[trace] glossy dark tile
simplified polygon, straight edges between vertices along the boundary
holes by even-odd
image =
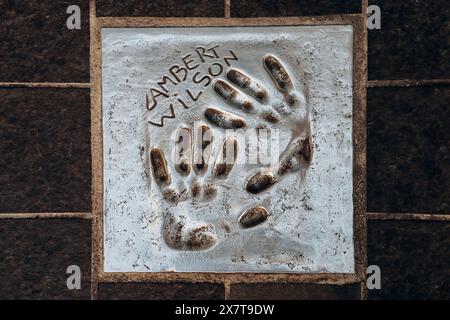
[[[0,194],[0,212],[90,212],[91,177],[90,140],[90,94],[88,89],[0,89],[0,122],[1,126],[0,135],[0,155],[0,185],[2,186]]]
[[[369,0],[370,5],[378,5],[381,10],[381,30],[369,30],[369,79],[373,80],[390,79],[425,79],[450,78],[450,23],[450,1],[398,0]]]
[[[67,0],[51,1],[53,0],[25,1],[3,0],[0,4],[0,82],[89,82],[89,16],[88,0],[71,1]],[[80,7],[81,29],[75,29],[69,30],[65,24],[70,15],[66,13],[67,8],[74,3]]]
[[[0,254],[2,258],[0,265],[0,299],[90,299],[91,224],[89,220],[73,219],[0,219]],[[66,274],[67,266],[76,265],[81,269],[80,290],[68,290],[66,282],[70,274]]]
[[[231,299],[242,300],[312,300],[343,299],[347,300],[352,299],[360,299],[360,284],[342,285],[301,284],[285,283],[258,283],[256,284],[231,284]]]
[[[221,284],[199,283],[150,283],[103,283],[99,285],[98,294],[98,299],[105,300],[190,300],[217,300],[224,299],[224,286]]]
[[[368,92],[368,147],[367,168],[368,212],[394,212],[435,213],[446,214],[450,213],[450,130],[450,86],[437,86],[433,87],[383,88],[370,88]]]
[[[379,265],[381,272],[381,290],[369,290],[369,299],[450,299],[450,222],[412,221],[369,221],[368,228],[368,265]]]
[[[140,0],[115,1],[110,0],[98,0],[96,2],[97,16],[145,16],[168,17],[224,17],[224,0],[188,0],[190,1],[180,0],[152,1]]]
[[[340,0],[238,0],[240,1],[232,0],[231,3],[231,17],[254,17],[287,16],[306,16],[327,15],[361,13],[361,0],[348,0],[344,1]]]

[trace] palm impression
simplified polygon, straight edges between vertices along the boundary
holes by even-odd
[[[263,66],[273,81],[274,85],[281,94],[281,100],[270,96],[267,89],[257,80],[234,68],[229,69],[226,74],[228,81],[217,80],[214,85],[214,90],[227,103],[231,110],[228,111],[210,107],[204,111],[205,118],[209,120],[214,125],[223,129],[237,129],[247,127],[249,122],[257,129],[271,127],[285,130],[289,129],[292,134],[291,138],[286,148],[278,157],[278,163],[270,167],[259,170],[248,179],[245,187],[248,192],[255,194],[262,192],[273,185],[289,172],[295,172],[308,167],[312,157],[312,142],[309,118],[309,112],[305,94],[299,86],[295,86],[287,70],[275,55],[266,55],[263,59]],[[237,110],[246,115],[243,117],[239,116],[232,109]]]
[[[212,156],[213,131],[206,125],[201,125],[196,128],[183,126],[178,129],[174,141],[173,155],[175,172],[170,171],[166,157],[161,149],[157,147],[153,147],[150,152],[150,161],[154,177],[161,190],[164,199],[171,204],[164,213],[163,236],[166,243],[174,249],[195,250],[201,250],[210,248],[218,241],[215,228],[211,223],[192,221],[189,217],[189,212],[181,212],[179,204],[187,202],[193,206],[200,202],[214,201],[217,195],[217,180],[226,179],[233,168],[237,153],[238,145],[236,140],[232,137],[225,138],[222,142],[212,167],[208,165]],[[177,186],[172,183],[172,174],[177,174],[186,181],[192,181],[192,185],[181,184]]]
[[[218,193],[218,181],[227,178],[234,166],[239,149],[237,140],[231,136],[226,136],[219,144],[219,148],[211,148],[215,142],[212,131],[208,125],[202,124],[196,127],[182,125],[176,131],[172,150],[173,170],[169,169],[169,163],[161,148],[153,147],[150,152],[150,162],[154,178],[160,189],[165,200],[168,204],[164,210],[163,227],[163,237],[167,245],[174,249],[185,250],[203,250],[211,248],[219,241],[215,226],[211,223],[190,219],[189,212],[198,208],[198,203],[215,201]],[[204,111],[204,118],[219,129],[239,129],[249,127],[250,122],[255,129],[274,128],[290,129],[292,136],[286,148],[279,156],[276,164],[259,170],[243,182],[243,188],[250,194],[260,193],[272,186],[289,172],[294,172],[307,167],[312,157],[312,146],[307,107],[303,91],[296,89],[286,69],[274,55],[267,55],[263,60],[265,68],[281,95],[281,101],[269,96],[268,91],[256,80],[234,68],[229,69],[226,74],[228,81],[218,79],[214,84],[214,90],[230,107],[243,112],[245,116],[239,116],[235,112],[208,107]],[[236,220],[242,228],[250,228],[267,220],[269,213],[262,205],[245,210]],[[186,182],[176,185],[171,176],[175,174]],[[217,149],[217,154],[212,154],[213,149]]]

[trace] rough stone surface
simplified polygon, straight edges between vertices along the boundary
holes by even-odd
[[[349,300],[356,300],[360,299],[360,284],[340,285],[304,284],[282,283],[259,283],[257,284],[231,284],[230,299],[243,300],[336,300],[340,299]]]
[[[397,1],[369,0],[369,3],[381,7],[381,30],[369,30],[369,80],[393,79],[424,79],[449,78],[450,72],[450,23],[450,1],[405,0]]]
[[[252,17],[275,16],[304,16],[327,15],[342,14],[357,13],[361,12],[361,0],[348,0],[344,1],[340,0],[243,0],[235,1],[231,0],[231,17]]]
[[[197,283],[104,283],[99,285],[98,294],[98,299],[103,300],[219,300],[224,299],[224,286],[221,284]]]
[[[98,0],[96,2],[97,16],[145,16],[168,17],[224,17],[224,0],[191,0],[187,1],[183,0],[174,0],[158,1],[138,0],[118,1],[108,0]]]
[[[90,194],[91,182],[90,159],[90,105],[89,90],[85,89],[0,89],[0,121],[1,125],[0,136],[0,152],[2,156],[0,160],[0,184],[2,188],[0,195],[0,212],[90,212]]]
[[[0,66],[0,82],[89,82],[89,37],[88,0],[79,0],[75,2],[68,0],[58,0],[20,1],[2,0],[0,4],[0,55],[1,59]],[[78,5],[81,10],[81,29],[69,30],[66,26],[66,21],[70,15],[66,13],[67,7],[74,4]]]
[[[446,214],[450,212],[450,133],[448,129],[450,124],[450,86],[436,86],[434,87],[385,88],[370,88],[368,94],[368,166],[367,170],[368,182],[368,212],[402,212],[435,213]]]
[[[89,220],[47,219],[43,220],[35,219],[31,220],[19,219],[5,219],[0,221],[0,254],[1,258],[0,269],[0,299],[90,299],[90,286],[91,226]],[[69,290],[66,285],[66,281],[69,276],[66,272],[69,265],[78,265],[81,270],[81,290]]]
[[[165,28],[163,34],[159,28],[104,28],[102,37],[103,133],[105,236],[105,272],[149,272],[153,271],[204,272],[306,272],[353,273],[355,265],[353,239],[353,211],[352,78],[353,36],[351,26],[238,27],[234,28]],[[214,137],[208,170],[200,176],[194,168],[189,176],[181,175],[175,167],[173,134],[183,125],[195,129],[209,124]],[[264,125],[273,131],[269,161],[257,163],[245,160],[255,156],[246,140],[252,131],[225,132],[219,124],[205,118],[204,113],[211,107],[244,117],[249,130]],[[255,112],[247,113],[235,105],[250,100],[242,93],[231,103],[223,89],[227,71],[233,66],[260,82],[269,97],[261,103],[252,98]],[[236,137],[240,145],[235,165],[228,176],[222,179],[212,176],[211,171],[225,137]],[[270,212],[267,220],[254,228],[242,229],[237,220],[246,209],[262,205]],[[246,183],[261,170],[276,173],[279,181],[266,190],[254,194],[246,191]],[[272,78],[287,73],[291,75],[289,87],[293,87],[287,102]],[[293,159],[305,145],[309,126],[312,132],[313,156],[310,163],[304,164],[304,157]],[[170,70],[184,63],[191,69],[177,85],[166,80]],[[168,97],[152,97],[153,90],[165,75]],[[258,113],[273,112],[279,107],[280,121],[273,123],[262,121]],[[162,161],[157,154],[158,147],[165,153],[171,179],[165,178]],[[204,186],[202,195],[193,200],[192,191],[197,184]],[[214,47],[217,57],[208,50],[206,58],[195,50]],[[195,75],[209,75],[209,81],[195,82]],[[281,168],[277,168],[280,155],[293,162],[284,161]],[[278,69],[275,56],[285,66]],[[267,69],[277,70],[271,76]],[[197,100],[188,94],[199,95]],[[279,143],[274,138],[278,133]]]
[[[368,228],[368,265],[379,265],[381,272],[381,290],[369,290],[369,299],[450,299],[450,222],[400,221],[369,221]]]

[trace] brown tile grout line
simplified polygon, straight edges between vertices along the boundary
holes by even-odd
[[[408,221],[437,221],[450,222],[450,214],[446,215],[447,214],[437,214],[415,213],[381,213],[367,212],[367,219],[372,221],[375,220],[385,220]]]
[[[407,79],[401,80],[368,80],[368,88],[385,87],[408,87],[427,86],[438,85],[442,84],[446,85],[450,85],[450,79],[431,79],[427,80],[425,79],[421,80]]]
[[[365,281],[362,281],[359,283],[360,287],[360,299],[358,300],[368,300],[368,289]]]
[[[97,88],[93,85],[97,79],[94,79],[96,73],[94,72],[95,62],[95,54],[96,34],[95,30],[97,21],[96,18],[96,4],[95,0],[89,0],[89,26],[90,30],[89,59],[89,65],[91,86],[90,95],[91,121],[92,123],[94,101]],[[91,277],[90,296],[91,300],[98,300],[98,274],[96,265],[94,262],[96,258],[95,254],[97,250],[95,248],[95,233],[97,228],[96,226],[97,220],[95,216],[95,212],[93,212],[92,216],[91,231],[91,257],[90,261],[91,271]],[[91,204],[93,204],[94,180],[91,183]],[[91,130],[91,149],[96,145],[93,141],[93,136]],[[91,151],[91,156],[93,159],[93,152]],[[92,161],[92,168],[95,162]],[[91,175],[92,173],[92,169],[91,167]]]
[[[232,282],[230,281],[225,281],[223,282],[224,288],[224,300],[230,300],[231,295],[230,292],[231,292],[231,288]]]
[[[364,22],[363,30],[364,33],[363,38],[364,44],[362,45],[364,49],[365,61],[366,65],[365,66],[364,74],[365,78],[364,80],[366,85],[365,91],[365,95],[363,98],[363,104],[365,108],[365,117],[367,117],[367,109],[368,105],[367,98],[367,91],[369,86],[368,81],[368,30],[367,26],[368,16],[368,0],[362,0],[361,5],[361,14],[363,18]],[[368,259],[367,248],[367,213],[365,216],[365,244],[364,269],[367,270]],[[363,280],[360,283],[360,300],[367,300],[368,290]],[[365,121],[366,125],[365,127],[366,133],[365,132],[366,138],[366,149],[367,147],[367,118]],[[366,191],[367,189],[367,176],[365,177],[366,185]],[[367,205],[367,195],[366,197],[366,207]],[[366,150],[365,150],[367,155],[367,148]]]
[[[221,284],[225,283],[229,285],[238,283],[253,284],[266,283],[264,284],[283,283],[308,284],[341,285],[356,284],[363,280],[355,273],[276,273],[254,272],[235,272],[231,273],[215,272],[163,272],[109,272],[101,274],[99,279],[99,283],[140,283],[144,282],[149,283],[183,283],[196,284],[200,283]]]
[[[92,212],[40,212],[38,213],[0,213],[0,219],[50,219],[54,218],[61,219],[85,219],[89,220],[92,219]]]
[[[64,83],[44,82],[0,82],[0,87],[7,88],[85,88],[89,89],[91,87],[91,83]]]
[[[224,17],[226,18],[230,18],[231,16],[231,0],[224,0]]]

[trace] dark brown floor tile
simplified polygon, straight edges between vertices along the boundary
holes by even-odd
[[[88,0],[80,0],[76,1],[62,0],[19,1],[11,0],[0,0],[0,82],[89,82],[89,37]],[[66,21],[70,15],[66,13],[67,7],[74,4],[78,5],[81,10],[81,30],[69,30],[66,26]]]
[[[104,283],[99,285],[98,292],[98,299],[105,300],[219,300],[224,299],[224,286],[221,284],[197,283]]]
[[[392,0],[388,1],[378,0],[370,0],[369,3],[381,7],[381,30],[369,30],[369,79],[377,80],[386,79],[423,79],[450,78],[450,23],[450,1],[402,0]]]
[[[368,167],[367,171],[368,181],[368,212],[405,212],[450,214],[450,86],[436,86],[434,87],[384,88],[370,88],[368,94]]]
[[[0,299],[90,299],[90,262],[91,232],[90,221],[78,219],[0,219],[0,253],[1,257],[0,270]],[[81,273],[81,290],[68,290],[66,283],[67,279],[70,275],[66,274],[67,266],[76,265],[80,267]]]
[[[231,285],[231,299],[242,300],[315,300],[360,299],[360,284],[342,285],[301,284],[286,283],[260,283],[258,284],[235,284]]]
[[[240,1],[232,0],[231,3],[231,17],[244,17],[297,16],[333,15],[338,14],[361,13],[361,0],[348,0],[344,1],[340,0],[238,0]]]
[[[89,90],[85,89],[0,89],[0,155],[0,168],[0,183],[1,187],[0,198],[0,212],[83,212],[90,211],[91,172],[90,165],[90,103]]]
[[[381,290],[369,290],[369,299],[450,299],[450,223],[444,222],[409,221],[369,221],[368,228],[368,265],[378,265],[381,270]]]
[[[224,17],[224,0],[170,0],[158,1],[136,0],[119,1],[107,0],[96,0],[97,16],[145,16],[168,17]]]

